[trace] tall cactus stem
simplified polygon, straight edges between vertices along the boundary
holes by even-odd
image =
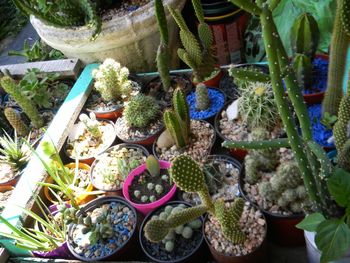
[[[164,7],[162,1],[164,0],[155,0],[155,13],[159,30],[161,38],[161,42],[167,45],[169,44],[169,37],[167,23]]]

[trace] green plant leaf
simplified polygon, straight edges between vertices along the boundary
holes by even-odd
[[[350,205],[350,174],[346,171],[340,168],[336,168],[333,173],[331,177],[329,178],[327,182],[328,188],[333,198],[334,198],[338,205],[345,207]]]
[[[347,252],[350,246],[350,230],[348,226],[341,220],[335,219],[327,220],[320,223],[317,229],[317,233],[315,237],[315,242],[318,249],[322,252],[321,259],[321,263],[325,263],[339,258]]]
[[[326,220],[324,216],[320,213],[312,213],[314,214],[307,215],[300,223],[296,225],[297,228],[308,231],[312,232],[316,232],[318,225],[322,222]]]

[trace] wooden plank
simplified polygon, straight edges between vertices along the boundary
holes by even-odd
[[[70,128],[74,123],[86,101],[91,90],[92,78],[91,74],[92,70],[98,66],[98,64],[91,64],[86,67],[68,95],[45,134],[42,141],[52,141],[58,150],[61,149],[69,132]],[[18,207],[25,207],[30,208],[33,203],[33,193],[37,193],[39,189],[37,182],[45,181],[46,175],[45,171],[40,161],[37,157],[33,156],[30,160],[6,205],[4,210],[2,216],[10,221],[13,225],[20,226],[21,224],[22,210]],[[3,239],[0,239],[0,243],[12,253],[10,254],[21,255],[25,252],[14,248],[7,238]],[[9,233],[10,230],[4,225],[0,223],[0,232],[4,232]],[[42,154],[40,144],[36,151],[40,154]]]
[[[60,73],[61,77],[68,78],[72,78],[77,79],[83,67],[83,63],[77,59],[63,59],[61,60],[44,61],[38,62],[32,62],[20,64],[16,64],[6,65],[0,66],[0,71],[8,70],[11,75],[16,78],[23,77],[28,69],[38,68],[40,72],[47,73]]]

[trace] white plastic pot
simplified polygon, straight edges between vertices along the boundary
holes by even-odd
[[[304,231],[304,233],[306,244],[307,253],[308,261],[310,263],[319,263],[320,261],[321,253],[317,248],[315,242],[315,234],[314,232]],[[334,261],[330,261],[329,263],[349,263],[350,261],[350,248],[346,255],[342,258],[338,260]]]
[[[31,15],[30,21],[42,40],[52,47],[59,50],[67,57],[78,58],[85,63],[100,62],[107,58],[113,58],[129,68],[132,72],[155,71],[155,64],[156,52],[160,41],[160,37],[155,16],[154,1],[150,1],[149,3],[126,15],[122,16],[116,16],[102,24],[102,31],[95,41],[90,41],[93,31],[94,30],[85,26],[73,28],[62,28],[51,26]],[[169,44],[172,56],[172,67],[176,67],[179,62],[176,51],[179,45],[178,28],[168,10],[167,5],[182,10],[186,0],[163,0],[164,4],[168,23],[169,35]]]

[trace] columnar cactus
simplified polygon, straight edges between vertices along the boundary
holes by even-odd
[[[300,88],[304,89],[308,87],[311,87],[312,81],[312,62],[309,57],[303,54],[296,54],[293,59],[293,67],[296,74],[297,80],[299,84]]]
[[[165,91],[168,91],[171,85],[171,81],[169,72],[170,64],[170,53],[168,43],[169,45],[167,22],[164,8],[162,0],[154,0],[155,8],[155,13],[160,34],[161,37],[160,44],[158,47],[156,60],[157,64],[158,71]]]
[[[176,10],[171,7],[168,7],[171,14],[178,25],[180,29],[180,38],[184,47],[185,48],[179,48],[177,53],[181,60],[187,64],[193,70],[194,80],[196,82],[202,82],[207,78],[211,76],[215,69],[214,64],[214,59],[211,52],[213,41],[213,36],[210,27],[204,21],[204,16],[200,1],[201,0],[192,0],[192,4],[194,8],[199,24],[198,25],[198,32],[199,40],[197,40],[193,33],[189,30],[179,10]]]
[[[38,110],[33,102],[25,96],[22,93],[19,86],[17,86],[15,82],[12,78],[8,76],[5,76],[1,78],[0,83],[3,88],[18,104],[29,118],[35,128],[41,128],[44,124],[43,119],[38,111]]]
[[[190,122],[189,107],[184,94],[181,88],[176,88],[173,94],[173,105],[174,109],[172,110],[168,109],[164,112],[163,117],[166,128],[176,144],[180,148],[181,148],[189,144],[190,138]]]
[[[124,98],[129,96],[132,91],[131,81],[128,79],[129,71],[126,67],[122,67],[120,63],[108,57],[99,67],[100,68],[92,70],[92,75],[95,80],[94,88],[100,93],[102,98],[106,101],[116,100],[120,100]]]
[[[235,244],[242,243],[245,239],[245,235],[240,228],[239,221],[243,212],[244,202],[242,199],[237,198],[230,207],[226,207],[223,200],[219,200],[214,203],[213,202],[208,191],[203,172],[200,167],[191,157],[184,155],[179,155],[173,162],[170,171],[171,177],[178,187],[182,190],[190,192],[198,192],[203,204],[201,205],[186,209],[180,211],[171,215],[165,219],[153,219],[148,222],[145,227],[145,234],[148,239],[153,242],[158,242],[165,238],[172,229],[192,221],[202,215],[203,213],[208,212],[218,220],[221,226],[221,229],[226,238]]]
[[[123,112],[123,116],[129,126],[137,128],[145,128],[160,115],[160,107],[157,102],[153,97],[149,96],[140,93],[132,97],[125,107]]]
[[[195,90],[196,98],[196,109],[200,111],[202,111],[208,109],[210,106],[210,101],[207,87],[202,83],[201,83],[196,86],[196,92]]]
[[[17,131],[18,135],[23,136],[25,136],[29,134],[29,127],[25,124],[21,118],[20,114],[14,109],[10,107],[6,107],[4,111],[4,114],[6,118],[13,128]]]

